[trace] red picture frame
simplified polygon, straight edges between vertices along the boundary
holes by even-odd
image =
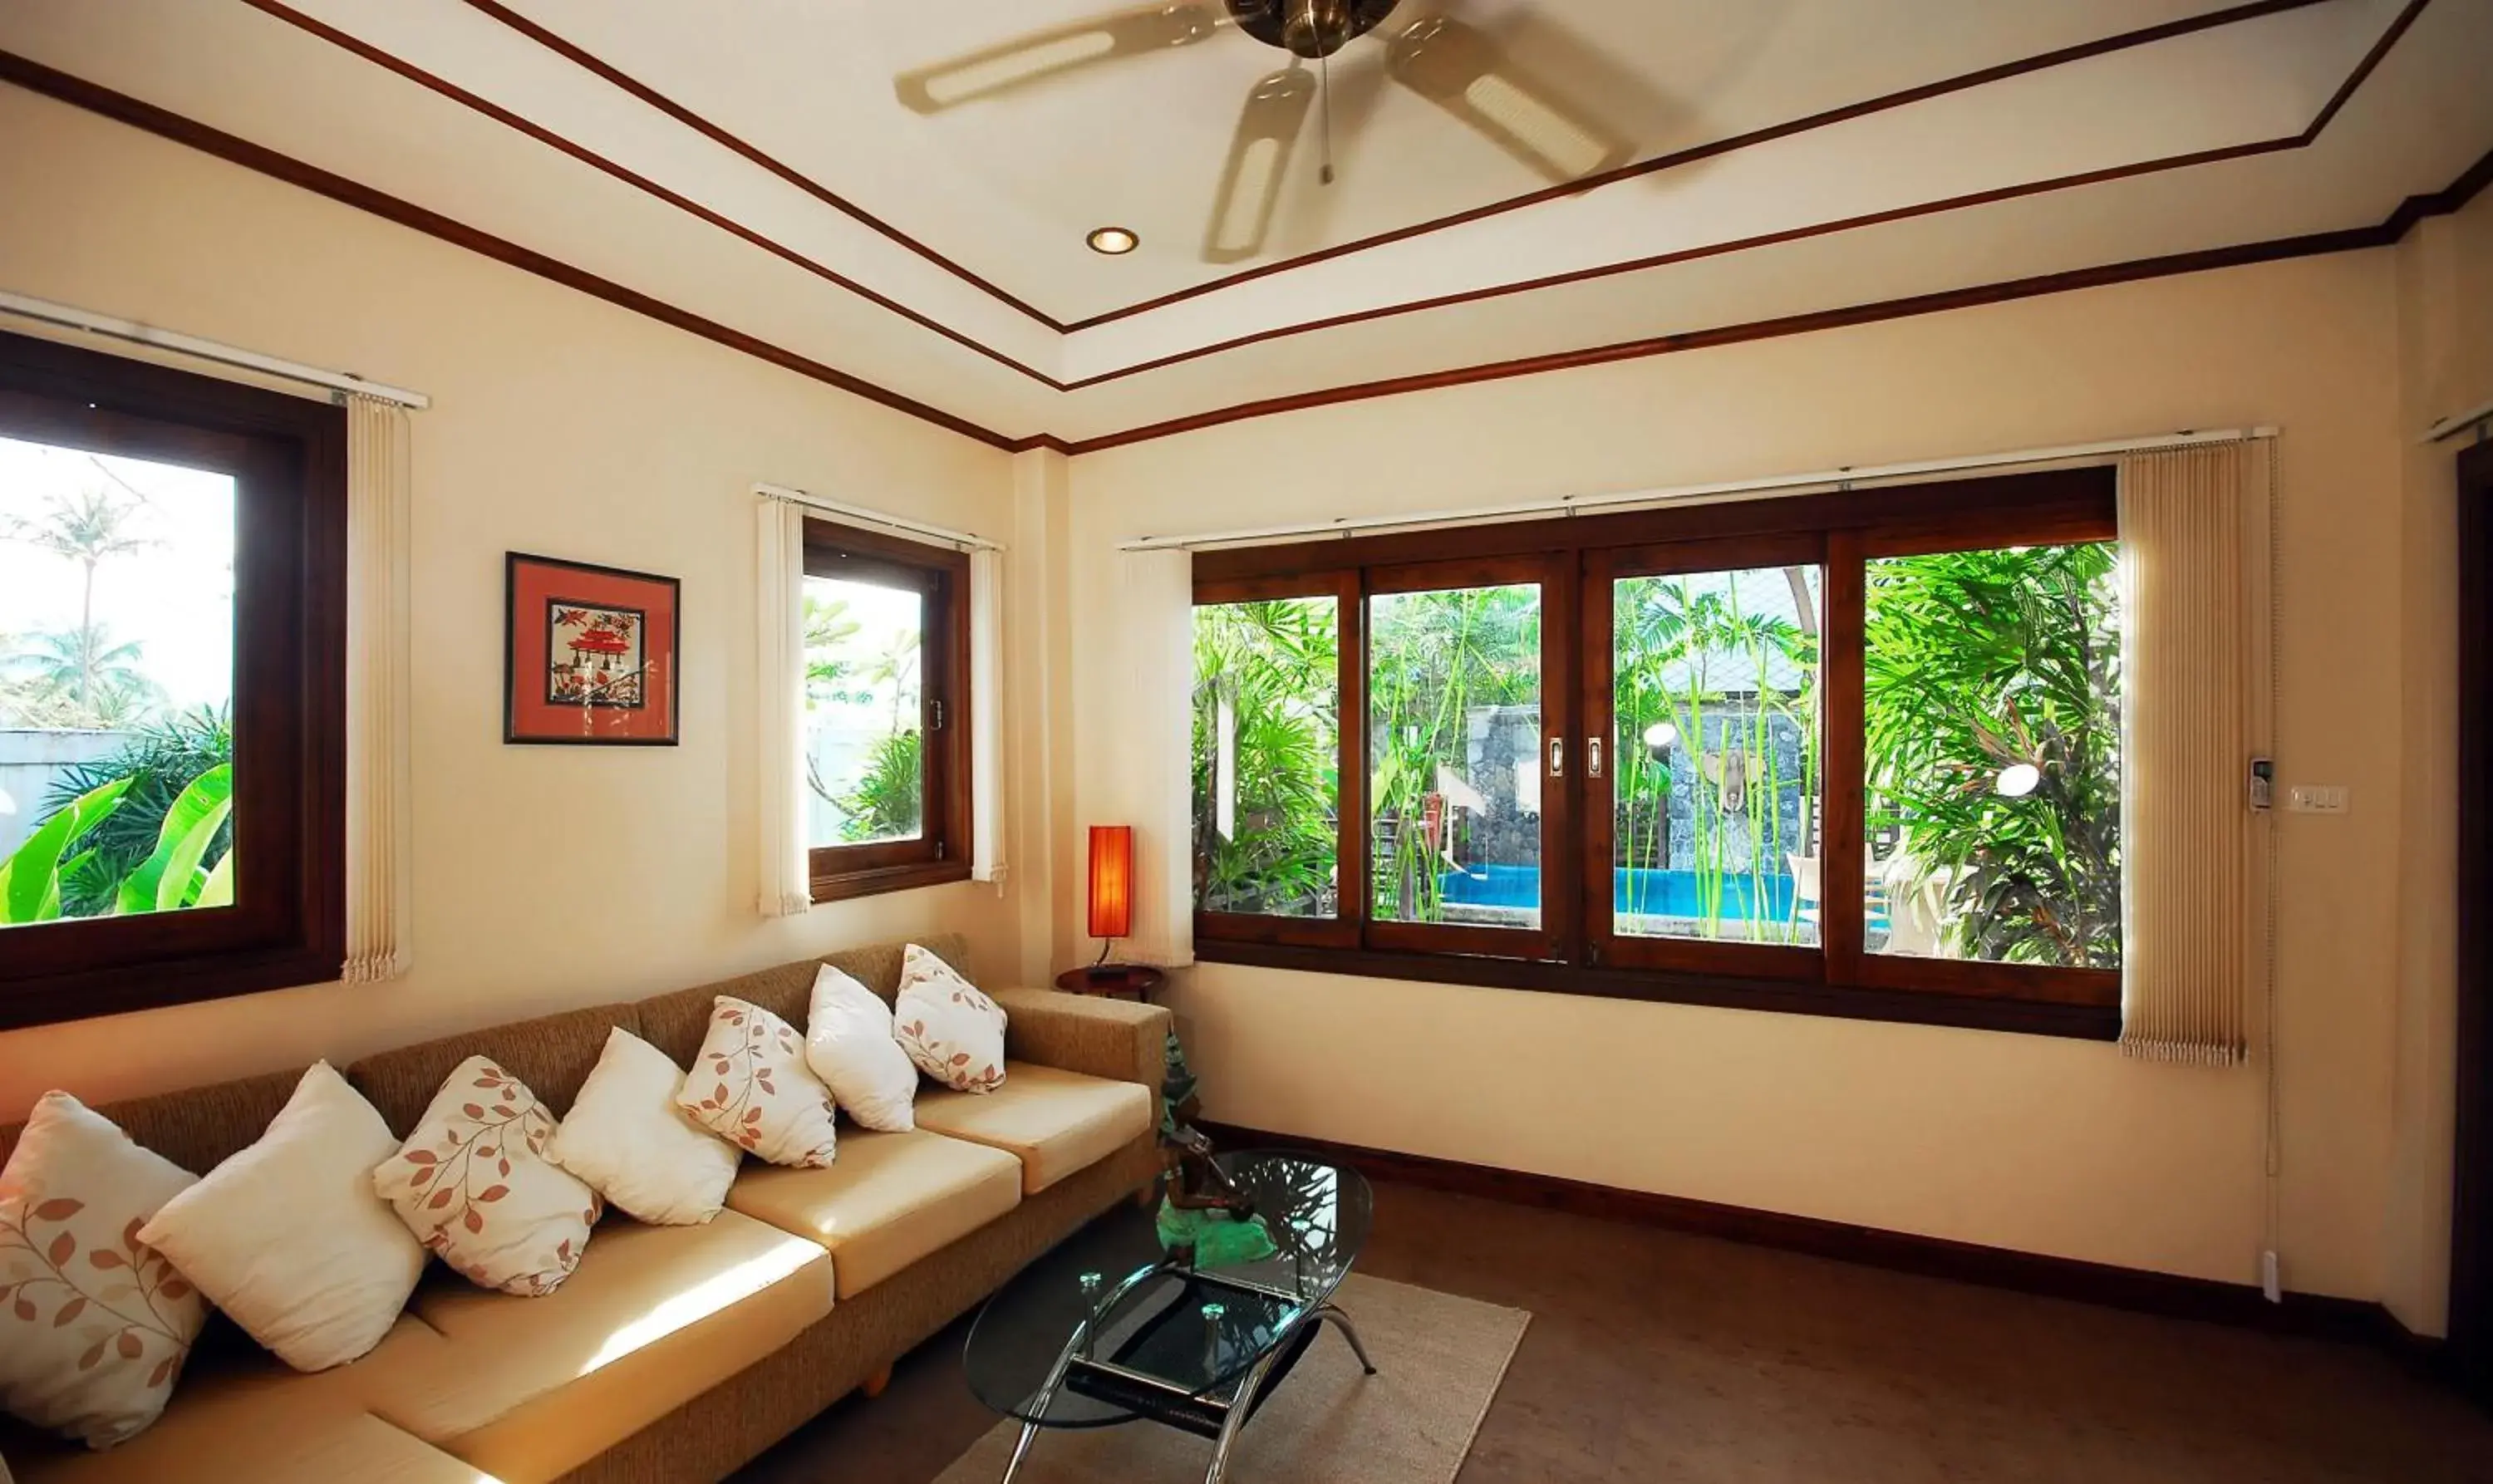
[[[506,744],[673,746],[678,742],[680,702],[680,613],[678,579],[519,552],[506,554],[505,739]]]

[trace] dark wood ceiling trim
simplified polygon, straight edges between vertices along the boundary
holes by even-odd
[[[1844,231],[2175,169],[2307,147],[2317,139],[2419,15],[2430,0],[2410,0],[2308,125],[2297,134],[2006,187],[1900,208],[1528,280],[1353,312],[1275,328],[1202,345],[1064,383],[1065,390],[1078,390],[1205,357],[1297,335],[1583,282]]]
[[[2489,150],[2448,186],[2439,192],[2407,197],[2384,223],[2384,229],[2391,241],[2399,239],[2419,221],[2429,217],[2454,214],[2463,209],[2481,192],[2493,183],[2493,148]]]
[[[522,116],[369,43],[275,0],[240,0],[245,5],[286,23],[468,108],[696,218],[976,354],[1056,390],[1066,390],[1063,382],[823,263]]]
[[[1068,326],[739,137],[546,27],[494,0],[466,0],[466,4],[750,162],[1015,311],[1060,334]]]
[[[2393,244],[2423,218],[2458,212],[2493,181],[2493,150],[2441,191],[2408,197],[2378,225],[2096,267],[1930,294],[1328,389],[1244,403],[1082,440],[1041,432],[1014,438],[342,176],[149,104],[0,49],[0,80],[166,138],[462,247],[1009,453],[1040,449],[1077,456],[1248,419],[1326,405],[1886,320],[2138,280]]]
[[[2430,0],[2409,0],[2345,80],[2303,132],[2302,142],[2307,144],[2316,139],[2368,78],[2424,10]]]
[[[1619,182],[1675,168],[1761,144],[1991,83],[2198,32],[2298,9],[2327,0],[2257,0],[2062,48],[1636,162],[1616,169],[1368,237],[1253,267],[1149,300],[1070,322],[1066,329],[1076,331],[1111,323],[1256,280],[1597,190]],[[2428,0],[2413,0],[2376,50],[2383,52]],[[2349,95],[2369,70],[2369,60],[2340,92]],[[2324,124],[2338,104],[2333,103],[2319,122]]]
[[[2294,135],[2177,156],[1983,192],[1583,269],[1562,274],[1364,310],[1275,328],[1195,347],[1066,382],[1066,390],[1078,390],[1263,342],[1386,318],[1470,304],[1587,282],[2064,190],[2301,147],[2302,137]]]
[[[2328,0],[2255,0],[2026,57],[1651,158],[1590,176],[1357,241],[1257,266],[1147,301],[1070,322],[1056,320],[716,124],[548,28],[493,0],[464,0],[476,9],[1061,334],[1102,325],[1247,282],[1591,191],[1624,181],[2017,76],[2319,4]],[[2304,134],[2315,137],[2427,0],[2414,0]],[[1584,275],[1629,271],[1647,263],[1615,266]],[[1068,383],[1066,389],[1094,384],[1103,377]]]
[[[973,422],[595,275],[423,207],[232,134],[5,50],[0,50],[0,79],[231,163],[551,281],[988,445],[1008,450],[1015,440]]]
[[[2314,141],[2412,24],[2430,0],[2409,0],[2311,122],[2296,134],[2137,163],[1687,250],[1280,326],[1066,381],[1014,360],[570,140],[405,60],[273,0],[242,0],[669,203],[1058,392],[1078,390],[1288,337],[1585,282],[1907,219],[2187,166],[2307,146]],[[1620,171],[1444,220],[1442,226],[1704,158],[2002,78],[2314,4],[2322,0],[2259,0],[2056,51],[1624,167]],[[492,0],[466,2],[878,229],[880,221],[586,51]],[[1358,248],[1353,246],[1270,265],[1171,297],[1166,302]],[[1076,329],[1125,316],[1127,310],[1063,327]],[[894,236],[948,267],[956,266],[910,239]]]
[[[2145,259],[1873,303],[1336,387],[1246,402],[1069,443],[1066,452],[1083,455],[1245,420],[1337,404],[1877,322],[2139,280],[2381,246],[2392,241],[2385,226],[2372,226]]]

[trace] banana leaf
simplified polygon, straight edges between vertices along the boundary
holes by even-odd
[[[202,908],[233,905],[234,887],[235,852],[229,847],[205,876],[194,905]]]
[[[199,863],[215,833],[230,812],[232,772],[230,764],[221,764],[198,776],[168,808],[155,851],[124,879],[118,892],[116,910],[121,913],[142,913],[183,906],[195,884]]]
[[[108,783],[83,794],[56,812],[0,867],[0,923],[21,925],[51,920],[59,916],[59,882],[63,874],[62,853],[115,809],[130,782],[125,779]]]

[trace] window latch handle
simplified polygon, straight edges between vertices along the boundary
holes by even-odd
[[[945,727],[945,706],[941,698],[929,701],[930,713],[930,730],[941,731]]]
[[[1564,776],[1564,759],[1565,746],[1563,737],[1550,737],[1547,743],[1548,764],[1548,777],[1559,778]]]
[[[1586,777],[1599,780],[1604,774],[1604,752],[1603,739],[1596,735],[1586,737]]]

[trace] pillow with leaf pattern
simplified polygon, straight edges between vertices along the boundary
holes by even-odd
[[[771,1011],[732,996],[716,996],[708,1031],[676,1102],[690,1118],[771,1164],[800,1168],[828,1167],[835,1157],[834,1107],[830,1090],[804,1061],[804,1046],[793,1026]]]
[[[375,1188],[428,1249],[478,1286],[531,1297],[553,1292],[574,1270],[603,1205],[586,1183],[546,1157],[556,1121],[526,1084],[484,1056],[471,1056],[452,1073],[405,1144],[374,1171]]]
[[[915,943],[907,945],[895,1004],[895,1038],[918,1068],[943,1084],[956,1090],[983,1094],[999,1088],[1005,1081],[1006,1011],[932,952]]]
[[[208,1310],[205,1300],[157,1251],[137,1240],[138,1230],[173,1196],[196,1183],[196,1176],[133,1143],[116,1125],[57,1090],[40,1099],[0,1179],[0,1408],[25,1421],[102,1448],[125,1441],[154,1422],[164,1410]]]

